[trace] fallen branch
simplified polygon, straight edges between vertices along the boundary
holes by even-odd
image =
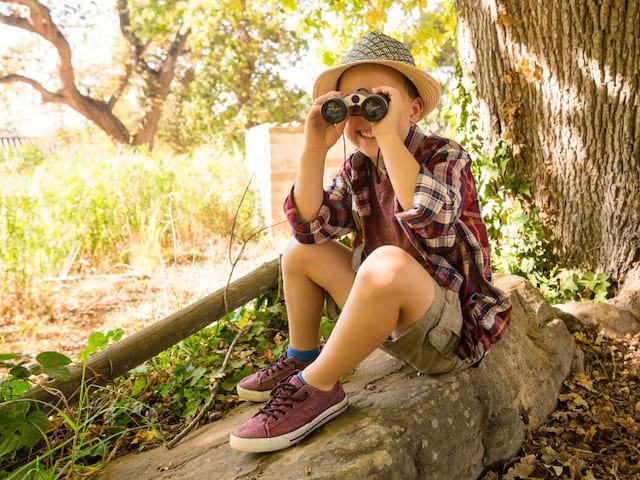
[[[76,402],[82,382],[84,368],[84,381],[85,385],[98,384],[105,384],[212,323],[225,315],[226,307],[232,310],[277,287],[279,275],[279,259],[276,258],[239,279],[194,303],[145,328],[125,338],[93,356],[84,365],[76,364],[71,367],[71,379],[67,381],[54,380],[35,387],[21,398],[52,404],[48,411],[64,401],[71,403]],[[225,307],[225,290],[228,303]]]

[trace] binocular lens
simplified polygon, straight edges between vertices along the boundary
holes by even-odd
[[[386,116],[388,104],[384,98],[378,95],[371,95],[366,98],[363,102],[361,106],[361,115],[369,121],[373,122],[377,122]]]
[[[347,107],[342,99],[334,98],[335,99],[330,99],[323,103],[321,109],[321,114],[324,120],[328,123],[335,124],[339,123],[343,121],[347,114]]]

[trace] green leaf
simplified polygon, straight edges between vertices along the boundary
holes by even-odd
[[[229,361],[229,366],[234,369],[237,369],[242,367],[247,363],[247,359],[243,358],[237,358],[239,359],[234,359]]]
[[[21,379],[17,380],[11,384],[12,391],[11,392],[13,398],[19,397],[26,393],[31,389],[32,385],[27,381]]]
[[[4,456],[24,446],[30,448],[36,445],[39,441],[43,439],[48,425],[48,421],[46,416],[43,412],[35,411],[27,414],[30,405],[26,402],[15,402],[3,407],[0,411],[0,453],[0,457]]]
[[[100,349],[105,347],[108,343],[108,337],[103,333],[98,331],[94,331],[89,335],[88,340],[88,349],[95,353]]]
[[[123,337],[125,332],[122,328],[116,328],[118,329],[111,330],[107,333],[107,337],[111,339],[113,342],[117,342]]]
[[[192,371],[190,375],[191,379],[190,384],[191,386],[195,385],[198,381],[206,372],[206,368],[202,367],[198,367]]]
[[[199,397],[198,399],[193,400],[188,402],[185,408],[182,413],[182,416],[185,417],[192,415],[196,412],[202,401]]]
[[[22,366],[18,365],[10,369],[9,372],[13,377],[18,378],[25,378],[29,376],[30,375],[30,371],[26,368]]]
[[[23,445],[30,448],[36,445],[39,441],[44,439],[48,424],[47,415],[40,411],[33,411],[27,417],[27,421],[21,426],[20,430]]]
[[[9,428],[17,426],[23,422],[27,415],[29,410],[29,402],[17,401],[3,405],[0,411],[0,424],[3,428],[0,429],[1,433],[5,428]]]
[[[144,389],[146,385],[146,381],[144,377],[140,376],[135,379],[134,385],[131,394],[131,396],[135,397],[141,393]]]
[[[4,354],[0,354],[0,361],[6,360],[10,360],[19,359],[23,357],[22,355],[16,354],[6,353]]]
[[[71,363],[70,359],[64,355],[57,352],[50,351],[46,351],[41,353],[36,356],[36,361],[42,365],[45,369],[59,367],[67,365]]]
[[[44,367],[44,373],[58,381],[67,381],[71,379],[71,373],[69,369],[65,366],[56,366],[52,367]]]
[[[20,447],[18,438],[13,432],[9,432],[5,431],[5,432],[0,433],[0,458],[16,450]]]

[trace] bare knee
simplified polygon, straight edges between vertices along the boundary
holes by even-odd
[[[392,294],[399,290],[404,289],[407,278],[408,271],[413,267],[412,263],[417,263],[408,253],[398,247],[390,245],[386,245],[376,249],[367,257],[358,270],[357,277],[358,282],[364,283],[368,291],[375,295],[381,293]]]
[[[310,252],[315,244],[305,244],[301,243],[294,238],[289,241],[289,243],[284,247],[281,263],[284,271],[293,271],[298,270],[306,264],[310,257]]]
[[[284,248],[282,260],[282,267],[284,271],[294,272],[299,271],[324,270],[331,269],[329,270],[344,269],[346,265],[350,267],[351,250],[337,241],[333,240],[329,240],[319,243],[304,244],[299,242],[294,238]]]
[[[378,248],[367,257],[360,267],[357,274],[358,282],[364,282],[368,290],[374,292],[384,291],[387,292],[393,289],[402,274],[403,267],[406,263],[405,253],[402,249],[392,246],[383,246]]]

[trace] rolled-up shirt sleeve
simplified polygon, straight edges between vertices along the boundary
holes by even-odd
[[[413,201],[413,208],[404,211],[396,198],[395,213],[396,219],[402,224],[406,225],[419,236],[425,238],[436,238],[448,232],[459,219],[463,203],[463,193],[467,187],[463,183],[472,176],[465,174],[465,170],[469,170],[470,158],[464,150],[457,148],[452,143],[443,147],[434,154],[428,162],[421,164],[421,169],[417,178]],[[426,165],[433,165],[432,170]]]
[[[348,174],[343,167],[326,190],[324,190],[322,204],[315,219],[310,222],[302,221],[295,203],[293,192],[293,186],[282,207],[296,239],[301,243],[319,243],[331,239],[336,239],[353,231],[352,198]]]

